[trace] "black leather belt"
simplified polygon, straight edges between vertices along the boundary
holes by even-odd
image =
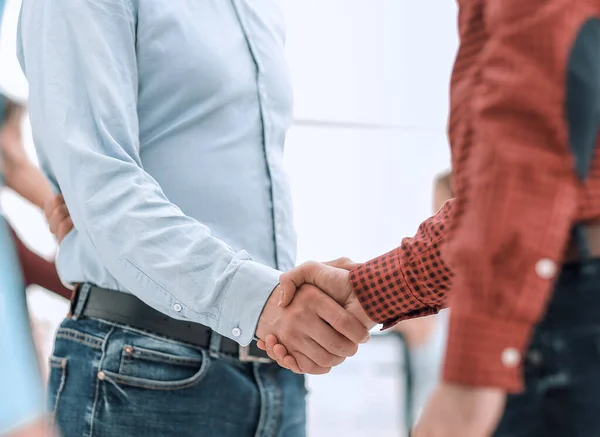
[[[82,317],[101,319],[111,322],[121,324],[196,346],[208,349],[211,341],[212,329],[197,323],[174,319],[154,309],[133,295],[105,289],[91,285],[85,306],[80,313]],[[259,349],[254,340],[248,347],[243,347],[229,338],[221,337],[219,352],[237,358],[243,362],[272,362],[268,357],[265,352]],[[79,286],[72,298],[71,309],[75,308],[79,298]]]

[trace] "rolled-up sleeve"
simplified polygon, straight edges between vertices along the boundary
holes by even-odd
[[[280,272],[254,262],[246,251],[235,252],[225,242],[213,237],[207,227],[186,215],[166,198],[158,183],[144,169],[140,158],[137,111],[138,78],[136,60],[136,6],[129,0],[24,0],[21,14],[18,47],[20,62],[30,84],[30,115],[36,147],[42,150],[65,198],[76,228],[90,240],[108,271],[131,292],[150,305],[170,316],[204,324],[244,345],[250,342],[264,304],[277,284]]]

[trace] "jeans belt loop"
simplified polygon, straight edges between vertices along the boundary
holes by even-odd
[[[79,285],[73,294],[73,298],[71,304],[71,318],[74,320],[78,320],[82,313],[85,308],[91,288],[91,284],[87,283],[82,283],[84,284]]]

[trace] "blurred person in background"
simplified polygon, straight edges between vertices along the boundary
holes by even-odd
[[[25,295],[25,287],[30,284],[38,284],[67,299],[71,294],[60,282],[53,264],[36,255],[25,246],[13,231],[0,208],[0,416],[0,435],[7,437],[47,437],[54,434],[46,419],[41,371],[37,360]],[[0,129],[0,189],[6,184],[22,196],[42,209],[52,196],[48,183],[39,170],[29,162],[23,148],[21,136],[22,107],[5,96],[0,94],[0,118],[2,122]],[[4,11],[4,0],[0,0],[0,22]]]
[[[64,238],[56,261],[62,280],[77,286],[70,314],[56,334],[53,359],[66,361],[69,370],[64,380],[60,368],[51,369],[48,398],[56,400],[54,416],[63,437],[98,436],[255,436],[301,437],[305,435],[305,378],[276,365],[256,345],[254,338],[274,331],[291,341],[298,359],[310,359],[322,364],[323,372],[356,352],[359,343],[369,339],[365,325],[313,285],[302,289],[294,308],[280,309],[276,290],[281,272],[295,267],[296,247],[291,197],[283,162],[283,146],[292,118],[292,90],[285,58],[283,14],[274,0],[196,1],[130,0],[23,0],[17,46],[19,60],[29,83],[29,110],[34,140],[42,167],[57,192],[62,192],[75,226]]]
[[[42,210],[53,196],[49,183],[40,170],[29,159],[24,148],[21,132],[21,127],[24,111],[23,107],[4,97],[4,119],[0,129],[0,169],[6,186]],[[6,223],[13,238],[21,268],[25,286],[36,285],[42,287],[63,298],[70,299],[72,291],[61,283],[54,262],[45,259],[28,248],[18,236],[7,221]],[[42,364],[41,369],[44,376],[49,370],[46,359],[48,338],[50,331],[46,323],[32,313],[32,328],[38,355]],[[69,218],[64,222],[60,223],[61,228],[69,229],[72,225]]]
[[[25,287],[12,235],[9,227],[0,210],[0,388],[0,435],[8,437],[43,437],[48,435],[44,404],[43,387],[32,339],[25,297]]]
[[[4,121],[0,129],[0,168],[2,172],[5,185],[42,210],[49,201],[54,197],[48,181],[39,168],[34,165],[28,157],[24,148],[21,133],[21,124],[24,112],[24,108],[12,101],[5,99],[4,110]],[[54,263],[46,260],[32,251],[23,243],[11,227],[11,233],[14,239],[26,286],[33,285],[38,285],[66,299],[70,299],[72,292],[61,283]],[[61,222],[60,226],[68,230],[73,226],[68,217],[67,221]],[[61,229],[61,233],[66,232]]]
[[[398,323],[393,329],[402,335],[408,350],[409,367],[411,386],[408,393],[408,400],[411,404],[409,409],[412,413],[412,423],[416,422],[427,400],[439,381],[445,346],[447,330],[447,314],[445,311],[437,315],[408,320]],[[445,202],[453,197],[451,181],[451,172],[447,171],[434,179],[432,212],[435,213],[440,210]]]

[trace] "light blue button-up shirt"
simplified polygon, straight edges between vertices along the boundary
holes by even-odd
[[[45,173],[65,198],[76,228],[61,244],[57,264],[62,280],[69,282],[90,282],[106,288],[130,292],[170,317],[199,322],[244,345],[250,342],[263,306],[277,283],[280,271],[294,267],[295,247],[290,195],[283,165],[283,147],[292,112],[292,94],[284,53],[283,15],[274,0],[23,0],[18,41],[19,58],[30,85],[29,109],[34,141]]]

